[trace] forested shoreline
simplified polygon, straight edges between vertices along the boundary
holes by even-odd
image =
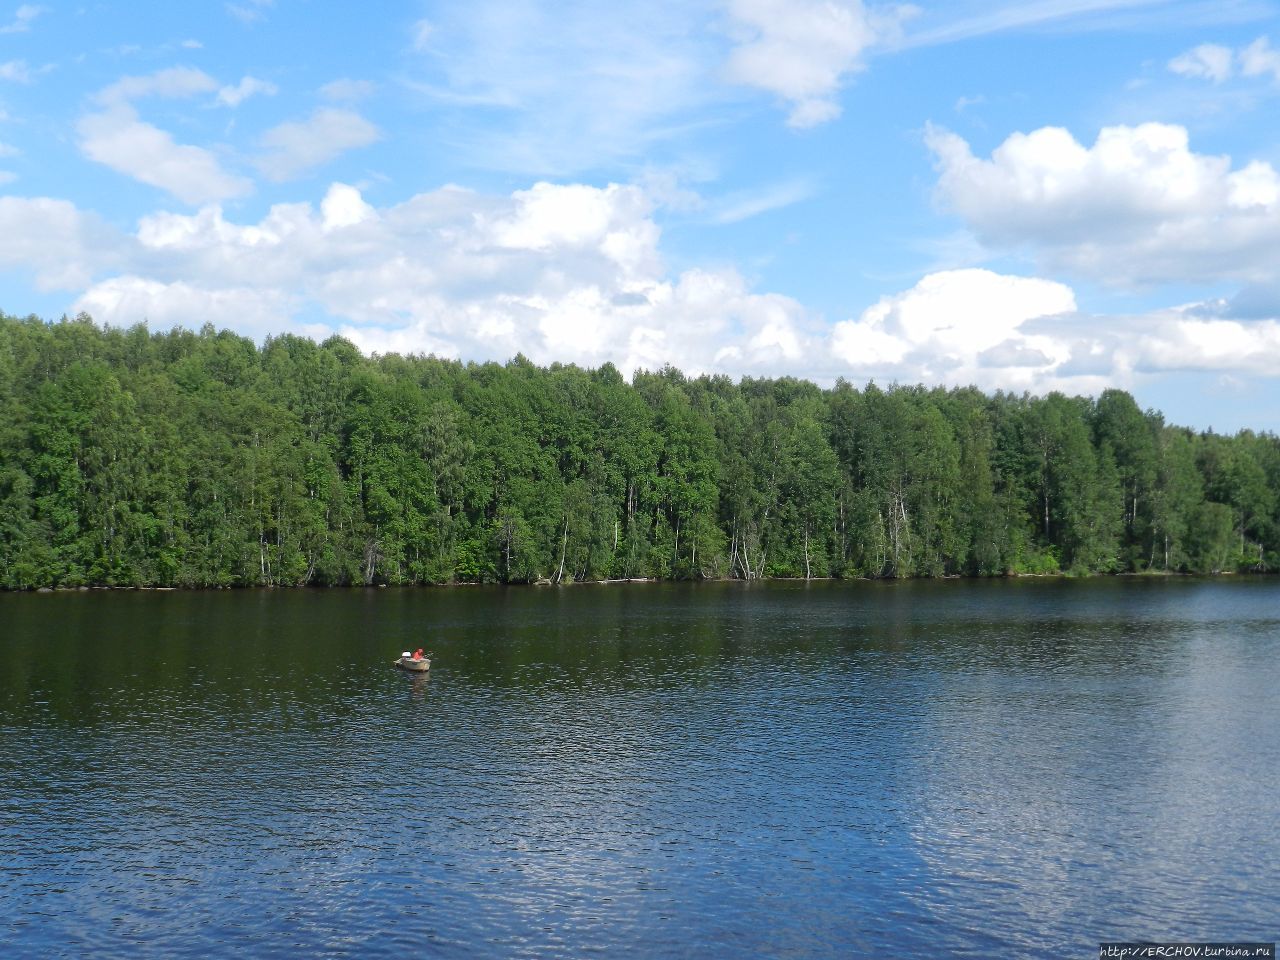
[[[0,586],[10,589],[96,585],[196,587],[790,577],[929,577],[1067,573],[1272,571],[1280,562],[1280,439],[1246,430],[1232,437],[1171,426],[1115,389],[1095,399],[840,383],[828,390],[796,379],[687,378],[674,369],[636,373],[630,384],[613,366],[540,368],[524,359],[478,365],[428,357],[364,356],[346,340],[269,337],[262,346],[230,332],[101,328],[85,317],[53,323],[0,315]]]

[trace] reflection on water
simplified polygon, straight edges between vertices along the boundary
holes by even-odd
[[[1280,807],[1274,787],[1280,764],[1280,585],[1270,580],[1115,582],[583,586],[563,589],[0,595],[0,947],[7,953],[113,956],[367,956],[800,955],[1088,956],[1100,939],[1271,940],[1280,900]],[[433,649],[432,673],[409,676],[389,664],[402,649]]]

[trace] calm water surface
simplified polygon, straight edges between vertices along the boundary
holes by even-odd
[[[1280,931],[1280,581],[1108,580],[1094,582],[581,586],[552,589],[0,595],[0,956],[252,957],[256,956],[615,957],[1094,957],[1099,939],[1275,940]],[[429,680],[395,671],[391,659],[422,644],[436,655]]]

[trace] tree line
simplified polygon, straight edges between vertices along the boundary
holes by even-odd
[[[689,378],[674,369],[636,373],[630,383],[613,367],[536,366],[525,359],[479,364],[415,356],[365,356],[342,338],[269,337],[261,346],[231,332],[101,328],[85,316],[53,323],[0,315],[0,587],[95,585],[187,587],[569,581],[622,578],[921,577],[1064,573],[1269,571],[1280,562],[1280,439],[1249,431],[1227,436],[1172,426],[1118,389],[1093,398],[838,383],[830,390],[796,379]]]

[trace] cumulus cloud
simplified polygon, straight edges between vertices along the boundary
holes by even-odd
[[[790,104],[789,125],[798,128],[811,127],[839,117],[838,91],[847,77],[863,69],[863,55],[868,49],[898,36],[903,19],[913,11],[905,6],[869,10],[858,0],[730,0],[728,11],[737,31],[737,41],[725,68],[729,81],[772,92]]]
[[[1078,311],[1074,292],[1065,285],[1038,278],[1003,275],[977,268],[929,274],[907,291],[882,298],[859,317],[836,324],[831,333],[831,353],[855,375],[908,382],[976,384],[984,388],[1095,393],[1110,386],[1132,386],[1142,377],[1180,372],[1211,372],[1245,375],[1272,375],[1280,340],[1280,322],[1275,318],[1248,320],[1230,316],[1232,305],[1219,302],[1199,303],[1134,315],[1092,315]]]
[[[1196,315],[1195,307],[1163,312],[1140,319],[1136,325],[1141,333],[1128,345],[1117,345],[1117,349],[1130,353],[1132,366],[1140,372],[1207,371],[1255,374],[1269,376],[1275,375],[1275,359],[1280,353],[1280,323],[1275,319],[1253,322],[1225,319],[1207,319]]]
[[[491,195],[448,186],[384,208],[373,207],[353,185],[333,184],[319,204],[277,204],[257,223],[235,224],[214,204],[194,214],[158,213],[140,220],[128,258],[84,289],[74,305],[107,322],[200,323],[209,318],[251,333],[290,329],[312,332],[302,317],[329,316],[341,332],[366,350],[435,352],[446,356],[505,359],[520,351],[539,362],[570,361],[593,366],[609,360],[626,370],[675,362],[687,369],[768,372],[782,367],[817,375],[825,355],[811,317],[792,298],[757,292],[733,269],[690,269],[673,276],[664,267],[652,198],[635,185],[587,186],[540,183],[508,195]]]
[[[984,269],[963,269],[930,274],[908,291],[884,297],[856,319],[837,323],[832,332],[832,351],[852,369],[913,380],[935,380],[941,375],[951,382],[999,381],[1000,385],[1028,384],[1044,375],[1048,368],[1069,358],[1067,348],[1051,337],[1028,334],[1022,329],[1029,319],[1075,313],[1075,294],[1065,285],[1042,279],[1000,275]]]
[[[122,263],[131,244],[95,215],[83,212],[68,201],[42,197],[32,198],[0,196],[0,268],[34,272],[37,287],[43,290],[75,290],[85,287],[100,270],[116,268]]]
[[[273,96],[279,91],[275,84],[249,76],[244,76],[236,86],[224,86],[218,90],[217,102],[222,105],[234,108],[251,97],[257,95]]]
[[[142,120],[130,104],[120,103],[105,110],[82,117],[77,126],[80,147],[85,156],[114,170],[167,192],[185,203],[195,204],[245,195],[253,189],[250,180],[225,172],[215,155],[204,148],[176,143],[170,134]]]
[[[294,299],[280,291],[241,287],[199,287],[180,280],[167,283],[133,275],[110,278],[94,285],[77,299],[74,310],[109,322],[112,317],[128,323],[146,322],[155,328],[178,326],[194,328],[207,322],[257,337],[281,332],[288,326],[296,326],[288,321],[294,307]]]
[[[184,202],[195,204],[246,195],[253,186],[247,179],[226,172],[214,153],[201,147],[176,143],[169,133],[141,119],[133,101],[150,97],[184,98],[217,90],[216,82],[200,70],[180,67],[160,71],[150,75],[125,77],[98,92],[93,99],[98,106],[97,111],[82,116],[76,126],[81,151],[90,159],[137,180],[165,191]]]
[[[1093,316],[1079,310],[1074,291],[1062,283],[975,268],[928,274],[911,288],[885,296],[857,316],[829,326],[791,297],[756,289],[729,267],[670,270],[664,262],[653,197],[639,185],[538,184],[506,195],[446,186],[389,206],[374,206],[353,185],[334,183],[318,203],[277,204],[256,222],[235,222],[215,203],[194,213],[160,212],[141,218],[133,234],[122,234],[63,200],[0,198],[0,267],[33,273],[42,287],[74,291],[71,307],[113,324],[198,325],[209,321],[256,336],[287,330],[321,337],[336,329],[367,351],[427,352],[468,359],[506,359],[519,352],[539,362],[613,363],[625,371],[673,363],[690,372],[803,376],[829,382],[838,376],[1014,389],[1093,392],[1168,371],[1207,370],[1228,374],[1270,373],[1280,346],[1280,315],[1267,312],[1265,291],[1252,300],[1206,302],[1134,316]]]
[[[349,150],[367,146],[381,138],[378,128],[355,111],[336,108],[321,108],[314,111],[306,120],[286,122],[266,132],[260,140],[266,151],[255,161],[260,170],[272,180],[281,181],[292,179],[326,163]]]
[[[1092,146],[1083,146],[1065,129],[1050,127],[1011,136],[986,159],[975,157],[965,140],[953,133],[931,126],[926,137],[940,170],[936,196],[990,247],[1029,252],[1046,266],[1121,286],[1173,282],[1239,280],[1264,283],[1280,274],[1274,251],[1280,243],[1280,176],[1270,164],[1259,160],[1234,168],[1229,157],[1198,154],[1190,150],[1187,130],[1178,126],[1150,123],[1103,128]]]

